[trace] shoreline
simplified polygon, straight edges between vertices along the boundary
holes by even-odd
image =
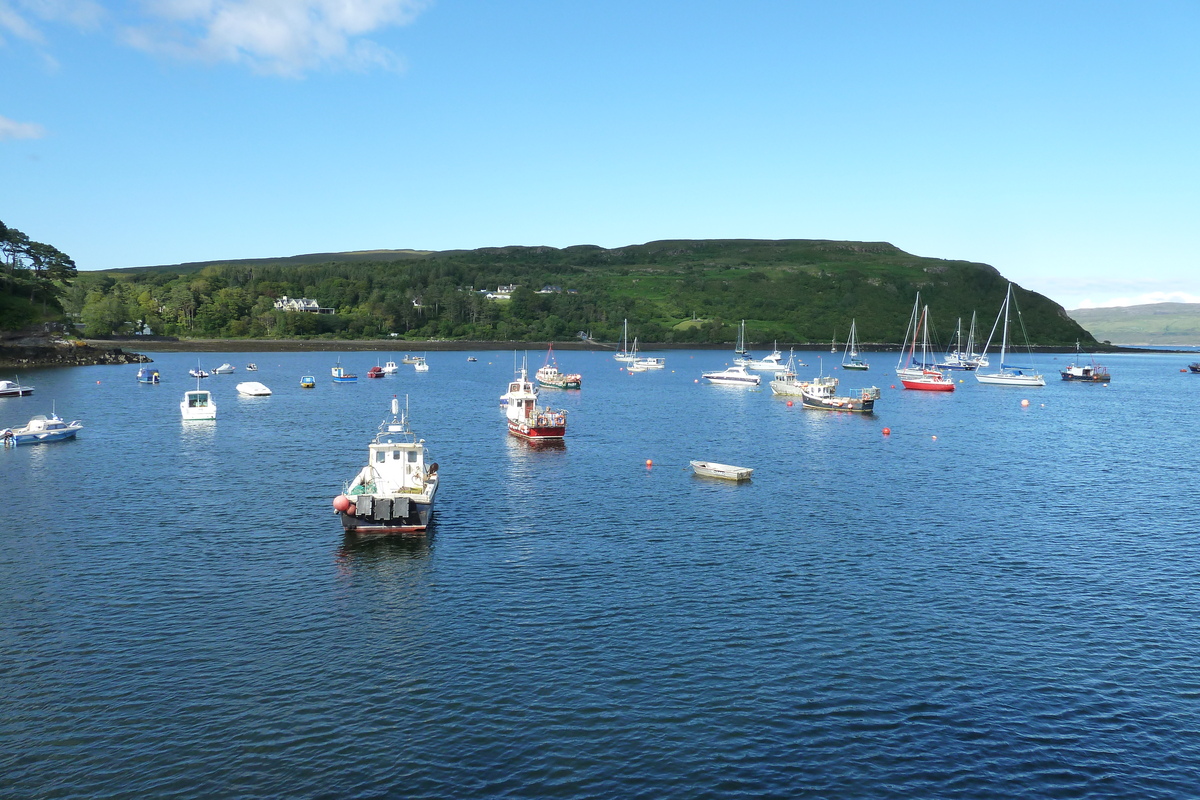
[[[143,338],[132,337],[117,339],[87,339],[87,344],[98,349],[147,350],[161,352],[363,352],[385,351],[399,353],[536,350],[552,347],[558,350],[615,352],[619,345],[615,343],[585,342],[581,340],[521,342],[440,340],[421,342],[406,340],[321,340],[203,339]],[[1197,353],[1187,345],[1149,345],[1143,346],[1111,345],[1095,351],[1083,351],[1080,356],[1101,356],[1108,353]],[[734,343],[645,343],[640,350],[732,350]],[[899,343],[858,343],[858,351],[867,353],[898,352],[904,347]],[[825,352],[827,347],[818,343],[780,347],[780,351],[792,348],[798,352]],[[1029,349],[1036,353],[1074,353],[1071,347],[1036,346]],[[767,345],[751,346],[751,350],[771,350]]]

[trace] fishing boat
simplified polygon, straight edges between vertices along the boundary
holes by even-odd
[[[429,367],[424,356],[417,356],[413,362],[414,370],[417,372],[429,372]]]
[[[156,384],[160,383],[160,375],[157,369],[144,366],[137,371],[137,382],[145,384]]]
[[[217,413],[217,406],[209,391],[199,388],[199,379],[197,379],[197,389],[186,391],[180,403],[181,416],[184,421],[192,421],[215,420]]]
[[[858,355],[857,347],[856,328],[856,321],[852,319],[849,337],[847,341],[841,365],[843,369],[864,371],[869,369],[869,365]]]
[[[509,384],[508,391],[501,397],[506,407],[507,426],[510,434],[532,441],[564,440],[567,424],[567,410],[555,410],[537,406],[538,390],[535,384],[529,380],[524,361],[517,375]]]
[[[270,396],[272,393],[269,388],[260,382],[254,381],[238,383],[235,388],[239,394],[247,396]]]
[[[990,362],[984,353],[975,352],[975,338],[976,316],[973,311],[968,335],[964,345],[962,338],[962,319],[958,319],[956,329],[954,349],[946,353],[942,361],[936,364],[937,368],[947,370],[974,371],[981,367],[989,366]]]
[[[717,478],[734,481],[740,481],[749,480],[754,469],[729,465],[713,462],[693,460],[689,463],[697,476]]]
[[[258,371],[257,363],[251,362],[246,365],[246,371]]]
[[[212,370],[212,374],[229,374],[235,372],[235,367],[226,362]]]
[[[29,386],[20,385],[19,378],[15,380],[0,380],[0,397],[12,397],[28,395],[33,393],[34,388]]]
[[[581,389],[581,375],[577,373],[564,373],[560,371],[554,357],[551,345],[548,349],[545,364],[535,372],[535,379],[540,387],[563,389]]]
[[[382,368],[383,374],[393,374],[399,371],[399,367],[395,361],[389,360],[384,365]]]
[[[301,376],[300,383],[301,388],[314,388],[316,384],[315,376],[309,375]]]
[[[1110,383],[1111,376],[1106,368],[1098,364],[1092,359],[1091,364],[1076,363],[1081,361],[1081,352],[1078,340],[1076,346],[1076,360],[1059,372],[1063,381],[1094,383]]]
[[[331,373],[333,382],[345,383],[357,381],[357,376],[347,372],[341,367],[339,359],[336,365],[331,368]]]
[[[40,415],[35,416],[24,426],[16,428],[11,428],[0,431],[0,438],[7,444],[19,445],[47,443],[74,438],[79,430],[83,428],[82,423],[78,420],[67,423],[53,411],[50,416]]]
[[[623,331],[621,345],[620,349],[613,356],[614,360],[621,362],[632,362],[636,355],[628,349],[628,324],[626,318],[623,323]]]
[[[713,384],[732,386],[758,386],[761,381],[760,376],[748,372],[743,365],[734,364],[723,370],[703,373],[702,377]]]
[[[905,389],[925,391],[953,392],[955,388],[954,381],[939,370],[925,365],[929,364],[928,317],[928,307],[924,306],[914,329],[907,362],[903,369],[898,369],[897,373]],[[922,356],[919,367],[915,363],[915,355],[916,341],[919,336],[922,340]]]
[[[872,413],[874,402],[880,398],[880,390],[876,387],[863,388],[844,395],[837,395],[838,379],[831,376],[820,376],[811,381],[801,383],[801,401],[804,408],[821,410]]]
[[[368,379],[382,378],[385,376],[385,372],[381,366],[377,365],[371,367],[368,371],[366,375]]]
[[[406,364],[412,364],[416,363],[416,357],[407,354],[401,359],[401,363]]]
[[[385,418],[374,438],[369,444],[367,463],[333,501],[334,511],[339,514],[344,530],[351,534],[369,534],[422,533],[426,531],[433,515],[435,495],[439,484],[438,463],[430,463],[424,439],[418,439],[409,426],[407,403],[404,414],[400,415],[398,399],[394,397],[391,404],[391,420]]]
[[[781,372],[777,372],[769,384],[773,395],[782,396],[802,396],[804,383],[798,379],[796,371],[797,363],[794,357],[794,351],[790,350],[788,360]]]
[[[1010,341],[1010,309],[1015,303],[1012,292],[1012,286],[1009,282],[1006,292],[1006,296],[984,349],[985,353],[990,346],[994,335],[1002,320],[1003,325],[1000,349],[1000,369],[995,372],[983,373],[976,370],[975,377],[982,384],[1036,387],[1046,386],[1043,376],[1033,371],[1032,367],[1015,365],[1006,363]],[[1015,312],[1024,334],[1024,328],[1018,308]],[[1028,350],[1028,338],[1026,334],[1026,341]]]
[[[1188,365],[1189,371],[1194,374],[1200,373],[1200,362],[1194,362]]]

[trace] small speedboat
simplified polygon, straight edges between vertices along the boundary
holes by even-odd
[[[310,375],[306,375],[301,377],[300,384],[301,388],[314,388],[316,384],[315,376]]]
[[[0,397],[9,397],[22,396],[30,394],[34,391],[33,387],[20,385],[19,380],[10,381],[8,380],[0,380]]]
[[[473,356],[469,356],[467,359],[468,362],[477,362],[478,360],[477,358]]]
[[[429,367],[425,360],[425,357],[419,356],[413,362],[415,372],[429,372]]]
[[[721,385],[744,386],[758,386],[762,380],[759,375],[749,373],[744,366],[735,364],[721,371],[703,373],[702,377],[711,383]]]
[[[52,413],[49,417],[42,415],[35,416],[23,427],[0,431],[0,438],[7,444],[11,443],[17,445],[46,443],[75,438],[76,433],[84,427],[78,419],[69,423],[63,420],[56,413]]]
[[[207,378],[211,375],[207,372],[200,368],[189,370],[189,374],[193,377],[198,378]]]
[[[234,372],[236,368],[227,362],[212,370],[212,374],[229,374]]]
[[[151,384],[156,384],[160,383],[160,375],[157,369],[143,366],[138,370],[137,379],[138,383]]]
[[[749,480],[754,469],[711,462],[693,460],[690,464],[695,474],[700,476],[717,478],[735,481]]]
[[[248,371],[257,371],[258,369],[257,364],[252,362],[247,364],[246,369]]]
[[[235,387],[239,394],[247,396],[267,396],[271,395],[271,391],[268,387],[261,383],[256,381],[238,383]]]

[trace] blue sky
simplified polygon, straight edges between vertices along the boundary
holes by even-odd
[[[1173,300],[1200,302],[1196,231],[1200,196],[1200,2],[996,2],[609,0],[604,3],[461,0],[0,0],[0,220],[71,255],[82,270],[345,250],[589,244],[612,247],[670,238],[804,238],[886,241],[917,255],[987,262],[1018,283],[1072,308]]]

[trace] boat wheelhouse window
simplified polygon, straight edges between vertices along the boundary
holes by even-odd
[[[414,450],[408,450],[408,461],[411,463],[415,463],[418,459],[418,453]]]
[[[386,451],[380,450],[376,452],[376,459],[377,463],[384,463],[386,460]]]
[[[401,458],[401,454],[399,450],[394,450],[393,453],[393,460],[398,460]]]

